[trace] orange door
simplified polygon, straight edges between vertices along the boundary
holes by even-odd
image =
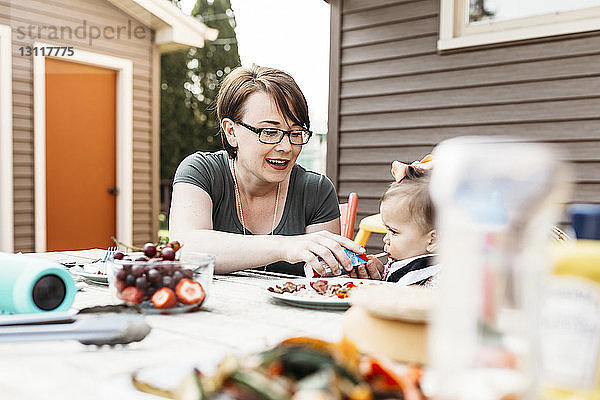
[[[116,195],[110,191],[116,186],[116,72],[112,70],[46,58],[46,250],[53,251],[74,249],[105,248],[112,243],[110,237],[116,235]]]

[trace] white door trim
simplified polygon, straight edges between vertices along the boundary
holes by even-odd
[[[12,108],[12,51],[11,28],[6,25],[0,25],[0,145],[0,251],[11,253],[14,249],[13,237],[14,233],[13,200],[13,137]]]
[[[116,234],[120,241],[127,243],[132,243],[133,201],[132,164],[132,129],[133,109],[132,105],[133,89],[133,69],[131,60],[95,53],[74,48],[74,56],[51,56],[53,58],[116,70],[117,74],[116,106],[116,182],[118,190],[116,202]],[[46,251],[46,192],[45,128],[46,124],[45,65],[46,56],[38,55],[33,57],[33,66],[34,80],[33,84],[34,102],[34,163],[35,235],[35,247],[36,253]],[[60,46],[37,42],[33,46],[39,49],[43,47]]]

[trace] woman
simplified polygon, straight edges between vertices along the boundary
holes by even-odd
[[[215,272],[222,273],[265,266],[265,270],[300,275],[304,274],[303,263],[322,274],[326,271],[317,258],[321,256],[335,275],[340,274],[339,263],[349,271],[352,265],[343,248],[364,254],[364,249],[349,239],[340,236],[340,216],[336,193],[331,181],[322,175],[308,171],[295,163],[302,149],[311,136],[306,99],[291,76],[276,69],[254,66],[250,68],[238,67],[223,80],[217,100],[217,113],[220,123],[222,140],[225,150],[214,153],[197,152],[187,157],[180,165],[175,175],[170,216],[170,237],[181,241],[187,249],[210,253],[216,256]]]

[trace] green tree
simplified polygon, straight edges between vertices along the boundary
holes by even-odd
[[[191,14],[207,25],[220,31],[217,40],[211,42],[207,41],[203,48],[192,48],[162,55],[161,62],[161,179],[172,179],[176,168],[183,158],[197,150],[212,151],[221,148],[214,106],[219,84],[222,78],[240,64],[240,60],[235,32],[235,17],[229,0],[198,0]],[[179,6],[179,0],[172,0],[175,4]]]

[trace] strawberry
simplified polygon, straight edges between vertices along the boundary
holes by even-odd
[[[172,241],[167,244],[168,247],[171,247],[176,253],[181,247],[181,245],[179,241]]]
[[[139,304],[145,299],[145,295],[144,291],[134,286],[129,286],[125,288],[120,292],[120,298],[129,303]]]
[[[177,299],[172,289],[164,287],[154,293],[151,299],[152,304],[157,308],[163,309],[166,308],[170,308],[175,307],[177,303]]]
[[[194,304],[198,303],[198,305],[202,304],[206,296],[206,294],[200,283],[186,278],[180,280],[178,284],[176,285],[175,292],[179,301],[185,304]]]

